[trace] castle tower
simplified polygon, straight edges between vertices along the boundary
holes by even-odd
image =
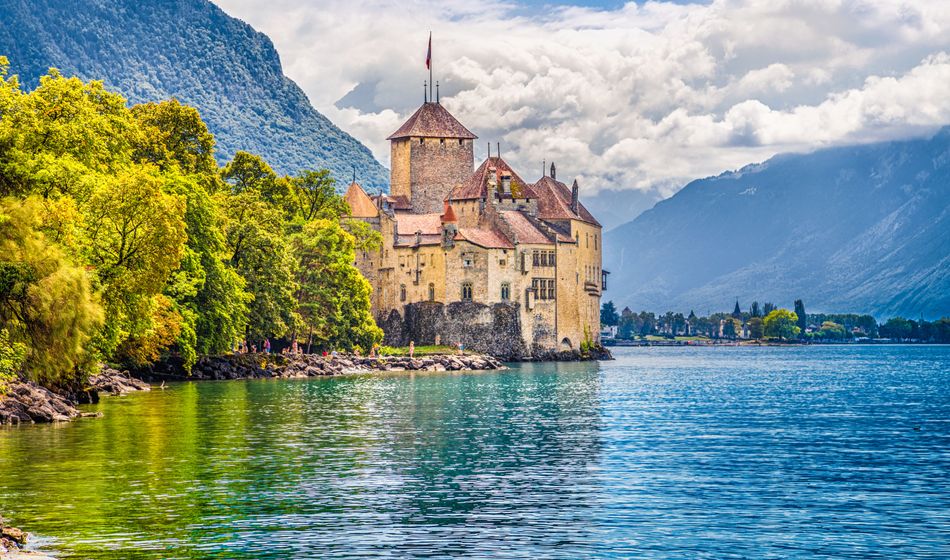
[[[470,178],[474,168],[473,140],[478,138],[467,129],[438,102],[425,102],[398,130],[388,137],[391,143],[391,171],[390,194],[395,197],[404,197],[408,199],[413,213],[442,213],[443,203],[452,189]]]

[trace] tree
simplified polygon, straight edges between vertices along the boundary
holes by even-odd
[[[256,155],[241,151],[237,151],[234,157],[224,168],[220,174],[235,194],[251,190],[257,191],[263,200],[285,211],[291,210],[295,205],[288,179],[279,177],[263,159]]]
[[[763,338],[764,334],[764,322],[762,318],[757,316],[753,316],[748,322],[749,336],[753,339],[759,339]]]
[[[757,301],[753,301],[751,305],[750,313],[751,317],[761,317],[762,315],[761,311],[759,307],[759,303]]]
[[[158,297],[181,261],[187,236],[184,221],[185,201],[180,197],[163,192],[163,180],[148,166],[133,166],[98,188],[83,209],[87,218],[84,225],[86,261],[94,267],[97,278],[102,284],[106,321],[100,347],[107,355],[118,349],[117,358],[139,364],[158,358],[158,352],[175,341],[180,331],[180,315],[169,309],[170,302]]]
[[[294,252],[299,258],[297,277],[298,289],[298,308],[308,333],[308,347],[314,343],[326,347],[351,348],[356,345],[366,348],[382,339],[382,331],[375,324],[370,312],[370,284],[353,265],[355,259],[353,238],[336,220],[315,220],[304,225],[300,233],[294,236]]]
[[[41,201],[35,197],[21,201],[7,200],[0,204],[0,324],[13,351],[7,354],[8,368],[14,367],[21,349],[25,349],[25,359],[20,360],[26,377],[47,386],[74,387],[83,381],[98,357],[89,350],[90,342],[102,324],[103,312],[85,270],[70,263],[60,249],[50,242],[40,230]]]
[[[764,320],[764,333],[767,337],[785,340],[797,337],[800,331],[796,324],[798,319],[795,313],[785,309],[775,309],[768,314]]]
[[[17,379],[21,372],[26,358],[27,350],[26,346],[22,343],[12,341],[9,332],[5,328],[0,328],[0,396],[5,394],[9,383]]]
[[[837,323],[830,321],[826,321],[822,323],[819,333],[820,338],[838,340],[846,338],[847,333],[844,327]]]
[[[602,305],[601,314],[601,324],[607,326],[618,326],[620,319],[615,306],[611,300]]]
[[[256,339],[285,336],[298,325],[299,317],[296,311],[298,287],[295,280],[296,262],[290,251],[290,242],[284,231],[283,215],[281,211],[265,201],[257,191],[249,190],[237,194],[223,193],[219,196],[222,212],[225,242],[227,253],[226,260],[244,280],[244,288],[251,296],[248,307],[245,337]]]
[[[797,325],[799,328],[801,336],[806,332],[807,326],[807,319],[803,302],[800,298],[794,301],[795,314],[797,315]]]
[[[879,331],[882,337],[900,340],[910,338],[912,334],[913,326],[911,321],[901,317],[894,317],[889,319],[885,324],[880,326]]]
[[[335,182],[328,169],[321,169],[317,171],[304,170],[294,177],[291,182],[297,205],[297,215],[305,222],[318,218],[327,219],[338,219],[350,213],[345,201],[335,190]]]
[[[173,165],[186,174],[201,174],[210,176],[217,173],[217,165],[213,156],[215,140],[195,108],[180,104],[176,99],[166,101],[140,104],[133,107],[131,112],[142,132],[134,138],[133,157],[135,161],[153,164],[163,171],[167,171]]]

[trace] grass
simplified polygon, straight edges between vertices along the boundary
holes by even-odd
[[[451,346],[441,345],[416,345],[414,356],[424,356],[440,354],[458,354],[457,348]],[[379,353],[384,356],[408,356],[409,352],[408,347],[398,347],[382,346]],[[466,355],[471,352],[465,351]]]

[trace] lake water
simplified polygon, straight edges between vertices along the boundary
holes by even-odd
[[[361,376],[293,381],[240,381],[173,384],[163,391],[106,399],[94,407],[106,416],[59,425],[0,429],[0,514],[42,537],[43,548],[63,558],[309,558],[392,557],[553,558],[950,558],[950,347],[821,347],[799,348],[637,348],[617,350],[617,361],[598,364],[531,364],[498,373],[444,373]]]

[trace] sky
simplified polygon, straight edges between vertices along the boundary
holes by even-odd
[[[273,39],[287,75],[305,90],[315,108],[369,147],[383,164],[389,166],[388,136],[422,103],[426,42],[432,31],[434,75],[440,84],[441,103],[478,136],[476,158],[485,157],[487,143],[500,143],[502,155],[529,181],[540,177],[542,161],[557,162],[559,180],[577,178],[587,195],[606,189],[635,189],[669,195],[690,180],[760,162],[777,153],[927,135],[950,121],[950,0],[732,0],[629,3],[588,0],[575,5],[566,2],[458,0],[388,2],[380,0],[213,0],[231,15],[244,20]]]

